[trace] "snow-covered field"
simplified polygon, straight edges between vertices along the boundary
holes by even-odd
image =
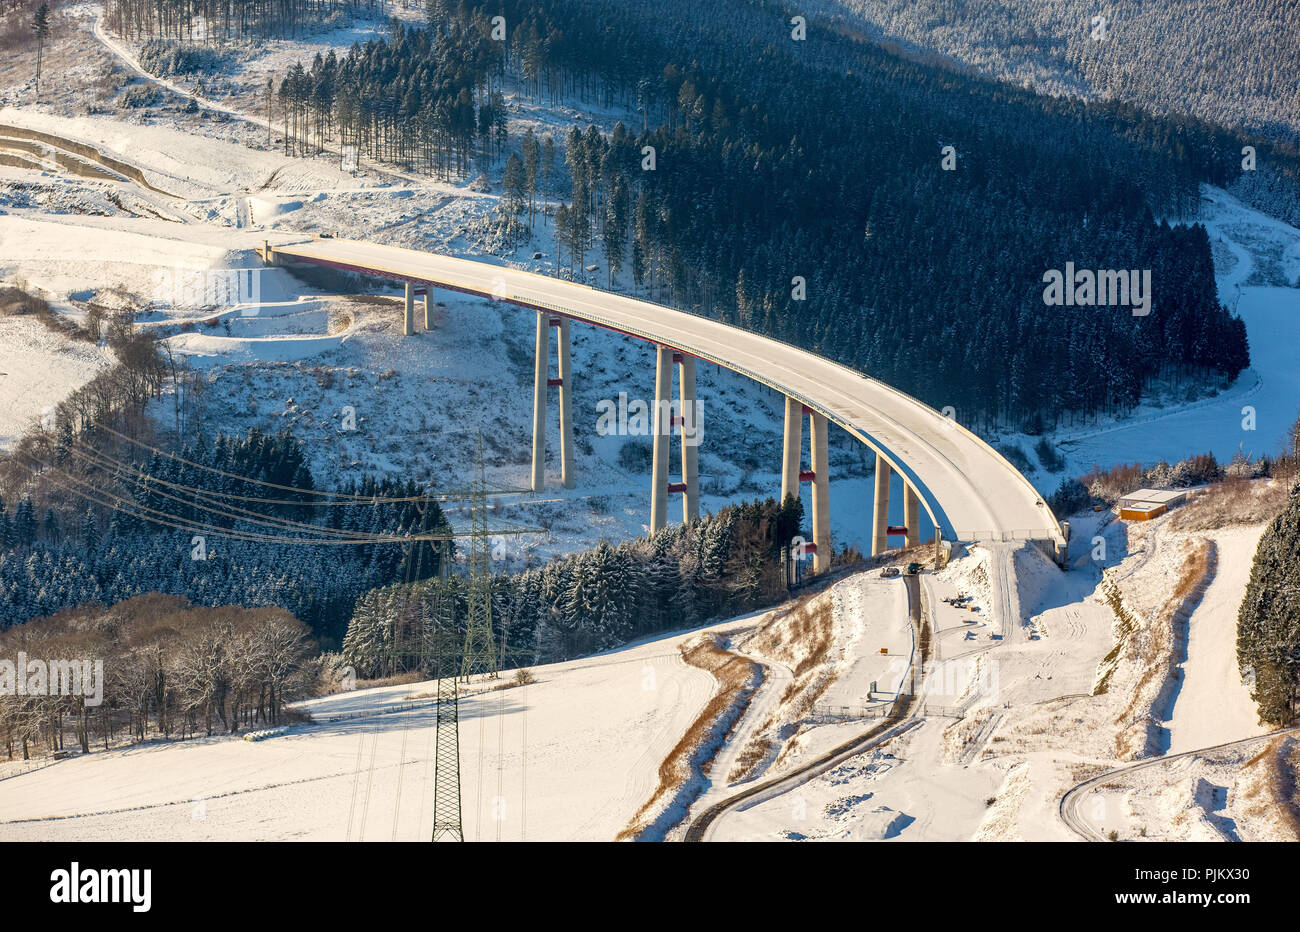
[[[189,840],[421,840],[432,830],[433,682],[340,693],[300,704],[316,721],[252,743],[236,736],[144,745],[77,757],[31,773],[0,780],[0,840],[184,839]],[[715,691],[711,674],[683,662],[679,647],[696,633],[682,632],[581,660],[534,668],[534,684],[481,692],[476,682],[460,703],[461,781],[465,838],[485,840],[609,840],[621,831],[657,785],[659,765]],[[858,577],[837,584],[835,627],[864,631],[869,648],[907,628],[906,615],[898,616],[897,584]],[[770,622],[775,612],[743,617],[705,629],[736,640]],[[858,653],[851,648],[828,664],[828,675],[854,667]],[[412,701],[423,704],[405,711],[381,713]]]
[[[51,400],[61,399],[91,379],[100,368],[112,363],[112,355],[90,343],[69,340],[52,332],[33,319],[0,317],[0,347],[0,351],[0,449],[10,446],[40,420]]]
[[[430,695],[434,682],[332,695],[303,705],[321,723],[294,727],[285,735],[248,743],[237,736],[145,745],[82,757],[0,783],[0,839],[369,840],[427,840],[431,832],[434,707],[429,703],[409,711],[328,722],[327,717],[403,704],[407,697]],[[467,840],[611,840],[652,792],[659,764],[712,693],[712,676],[683,662],[678,649],[682,634],[570,663],[535,668],[536,684],[468,695],[460,701],[460,747],[464,829]]]
[[[802,606],[829,605],[829,649],[809,673],[800,670],[816,639],[783,608],[710,627],[728,648],[764,664],[764,684],[713,760],[692,816],[752,781],[787,773],[872,726],[876,719],[821,717],[848,702],[886,698],[908,680],[920,686],[925,712],[899,736],[760,804],[730,811],[714,826],[713,839],[1061,840],[1073,837],[1055,811],[1061,794],[1087,777],[1116,766],[1125,708],[1149,662],[1122,652],[1100,693],[1093,694],[1120,632],[1099,582],[1111,579],[1137,617],[1155,611],[1169,598],[1188,534],[1171,532],[1167,519],[1128,527],[1106,515],[1081,520],[1078,528],[1095,542],[1064,575],[1029,548],[1014,554],[1026,624],[1006,629],[986,618],[994,554],[980,547],[957,555],[945,570],[922,577],[934,655],[917,683],[902,583],[865,574],[848,577]],[[0,782],[0,839],[187,838],[417,839],[428,834],[432,710],[429,683],[337,694],[303,704],[319,721],[255,743],[224,737],[99,752]],[[536,668],[534,685],[465,696],[461,708],[462,781],[467,838],[613,838],[655,789],[659,764],[715,692],[711,675],[681,662],[680,645],[695,635],[684,632],[582,660]],[[1228,754],[1214,752],[1133,773],[1082,807],[1095,829],[1149,838],[1286,838],[1269,773],[1254,757],[1262,743]],[[1187,652],[1170,702],[1149,711],[1178,752],[1260,733],[1226,647],[1260,526],[1214,531],[1219,569],[1187,621]],[[736,768],[749,744],[766,736],[773,742],[749,773]],[[425,703],[407,711],[327,721],[412,701]],[[822,687],[810,709],[792,688]],[[1103,540],[1109,557],[1093,560]]]
[[[1182,677],[1169,720],[1170,753],[1194,750],[1265,732],[1258,722],[1255,706],[1242,679],[1236,660],[1237,611],[1249,579],[1253,556],[1264,526],[1225,529],[1209,535],[1217,550],[1216,573],[1199,605],[1188,619],[1187,661],[1182,664]]]

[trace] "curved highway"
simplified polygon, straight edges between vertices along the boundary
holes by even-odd
[[[426,284],[551,313],[671,347],[745,375],[814,409],[876,451],[912,485],[934,525],[950,540],[1064,540],[1056,518],[1028,481],[994,449],[955,421],[887,385],[803,349],[697,315],[556,278],[483,262],[408,249],[340,239],[316,239],[311,242],[271,246],[274,264],[310,264],[420,285]]]

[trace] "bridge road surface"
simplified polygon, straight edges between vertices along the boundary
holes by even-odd
[[[960,424],[890,386],[806,350],[691,313],[548,276],[440,254],[342,239],[318,239],[303,243],[271,246],[273,264],[310,264],[422,285],[426,284],[551,313],[657,343],[736,371],[803,403],[872,448],[912,485],[929,517],[947,540],[1064,540],[1055,516],[1028,481],[995,450]]]

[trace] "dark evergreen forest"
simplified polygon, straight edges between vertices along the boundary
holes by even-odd
[[[1241,138],[1200,121],[1152,114],[1129,104],[1053,98],[901,57],[858,37],[809,24],[805,40],[792,39],[787,8],[777,3],[738,0],[706,7],[676,0],[645,7],[602,0],[428,0],[426,29],[393,26],[389,37],[297,64],[274,87],[273,108],[289,151],[313,155],[327,140],[356,146],[363,155],[454,178],[505,166],[503,206],[513,235],[541,234],[534,196],[565,196],[551,231],[571,275],[599,248],[607,270],[629,269],[639,293],[796,343],[887,381],[979,429],[1050,427],[1062,417],[1125,411],[1156,381],[1193,390],[1229,382],[1250,360],[1243,326],[1216,299],[1209,241],[1201,227],[1172,228],[1161,219],[1191,216],[1201,183],[1229,184],[1240,174]],[[114,10],[132,34],[184,38],[195,16],[223,24],[210,38],[284,34],[355,5],[267,3],[239,5],[172,0],[149,5],[117,0]],[[506,91],[549,104],[580,98],[635,114],[631,127],[571,129],[559,153],[534,138],[508,136]],[[1135,317],[1127,306],[1046,306],[1043,275],[1068,263],[1082,270],[1151,270],[1152,311]]]
[[[893,57],[875,46],[812,29],[807,40],[794,43],[780,20],[742,3],[747,14],[719,30],[717,17],[669,2],[650,18],[621,4],[558,2],[434,5],[430,30],[405,30],[288,74],[279,88],[289,126],[337,127],[340,137],[418,168],[444,173],[484,168],[517,149],[523,171],[507,162],[505,206],[513,214],[530,206],[547,161],[536,140],[504,138],[503,87],[540,100],[589,99],[635,111],[642,126],[571,130],[562,146],[567,202],[557,211],[555,236],[569,274],[600,249],[608,269],[630,268],[638,292],[816,350],[901,388],[979,428],[1051,426],[1066,411],[1084,415],[1129,409],[1154,381],[1222,384],[1249,363],[1244,327],[1216,300],[1209,241],[1201,227],[1179,228],[1153,218],[1189,215],[1202,182],[1228,183],[1239,161],[1239,139],[1201,123],[1153,116],[1131,106],[1051,99]],[[1071,262],[1079,269],[1151,269],[1151,315],[1135,317],[1128,307],[1048,307],[1043,300],[1043,274]],[[490,15],[505,15],[507,41],[492,42]],[[955,147],[955,169],[941,167],[946,145]],[[646,147],[654,147],[654,170],[645,169]]]
[[[1261,537],[1255,556],[1250,579],[1238,613],[1237,654],[1244,681],[1251,685],[1252,697],[1258,704],[1261,721],[1280,727],[1294,723],[1300,706],[1300,595],[1300,483],[1293,484],[1287,506],[1273,521]]]
[[[155,453],[142,460],[130,455],[139,444],[110,445],[66,437],[54,450],[37,499],[26,494],[11,504],[0,499],[0,619],[5,627],[86,603],[112,605],[142,593],[160,592],[185,598],[196,605],[278,606],[289,610],[327,644],[341,639],[356,598],[367,590],[401,580],[421,579],[438,572],[442,550],[430,541],[412,544],[394,538],[448,528],[440,507],[411,482],[372,479],[324,494],[318,492],[298,442],[288,435],[270,436],[254,431],[243,437],[202,438],[174,454]],[[39,511],[34,501],[44,498],[49,505]]]
[[[726,507],[689,525],[670,525],[650,537],[613,544],[603,542],[592,550],[557,558],[538,568],[493,577],[492,608],[495,642],[501,646],[502,667],[566,661],[652,634],[700,625],[779,602],[787,595],[783,549],[803,521],[801,507],[792,497],[784,507],[773,500]],[[463,643],[469,581],[462,576],[389,586],[368,592],[359,599],[342,646],[343,659],[365,678],[419,670],[426,675],[460,669],[458,656],[453,652],[442,661],[453,666],[439,671],[436,641],[440,633],[453,632],[456,649]]]

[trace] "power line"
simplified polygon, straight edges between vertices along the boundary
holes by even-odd
[[[458,532],[448,523],[446,531],[414,534],[374,534],[323,527],[245,511],[246,517],[230,514],[209,506],[196,506],[201,510],[217,516],[279,530],[298,528],[309,533],[343,535],[323,538],[292,537],[218,526],[191,520],[172,513],[157,510],[81,479],[29,453],[20,453],[43,469],[60,488],[88,501],[152,524],[193,533],[247,542],[280,543],[306,546],[405,543],[412,540],[424,541],[447,540],[468,536],[474,532]],[[491,533],[496,536],[540,533],[543,529],[517,526],[493,527]],[[153,489],[156,494],[188,506],[196,504]],[[98,498],[83,489],[88,489],[104,498]],[[198,494],[203,491],[180,486]],[[61,482],[54,474],[64,476]]]
[[[358,502],[411,502],[428,500],[428,495],[408,496],[376,496],[320,490],[304,489],[243,476],[199,463],[131,437],[93,420],[90,424],[91,429],[101,430],[129,443],[197,469],[255,485],[299,494],[327,496],[336,499],[348,499]],[[523,494],[533,490],[519,489],[497,490],[489,494]],[[466,492],[439,493],[450,499],[466,497]],[[290,504],[302,504],[297,501]]]
[[[321,526],[257,512],[215,502],[208,506],[183,498],[179,498],[157,489],[149,489],[150,494],[209,512],[218,517],[241,520],[264,526],[277,526],[284,529],[308,530],[320,534],[327,534],[342,538],[361,539],[368,536],[363,532]],[[151,485],[158,485],[184,492],[201,501],[212,501],[209,494],[196,488],[182,485],[154,477],[134,469],[139,481]],[[108,470],[112,467],[112,460],[106,461],[92,453],[71,449],[72,454]]]
[[[44,462],[29,454],[23,454],[44,468],[58,487],[87,501],[151,524],[202,535],[248,542],[286,544],[308,546],[343,546],[394,543],[405,543],[411,540],[446,540],[465,535],[453,531],[435,534],[399,535],[372,535],[363,539],[310,538],[279,536],[200,523],[154,509],[83,481],[61,469]],[[502,534],[525,533],[517,530],[502,530]],[[65,477],[61,482],[56,473]]]
[[[150,492],[184,505],[196,507],[220,517],[282,527],[363,540],[374,536],[363,532],[318,525],[247,510],[215,500],[215,496],[225,496],[227,493],[215,492],[155,477],[136,468],[119,466],[121,462],[82,444],[76,443],[82,450],[70,449],[72,453],[107,471],[122,468],[133,472],[139,481],[153,485],[162,485],[211,504],[206,506],[153,489]],[[532,530],[507,522],[505,527],[494,528],[497,533]],[[335,502],[314,504],[340,504],[352,507],[366,507],[373,503],[368,502]],[[420,511],[422,524],[425,510],[419,506],[433,499],[423,499],[410,502]],[[289,505],[301,504],[288,501]],[[445,526],[450,527],[449,523],[444,521]],[[244,497],[230,496],[239,499]]]

